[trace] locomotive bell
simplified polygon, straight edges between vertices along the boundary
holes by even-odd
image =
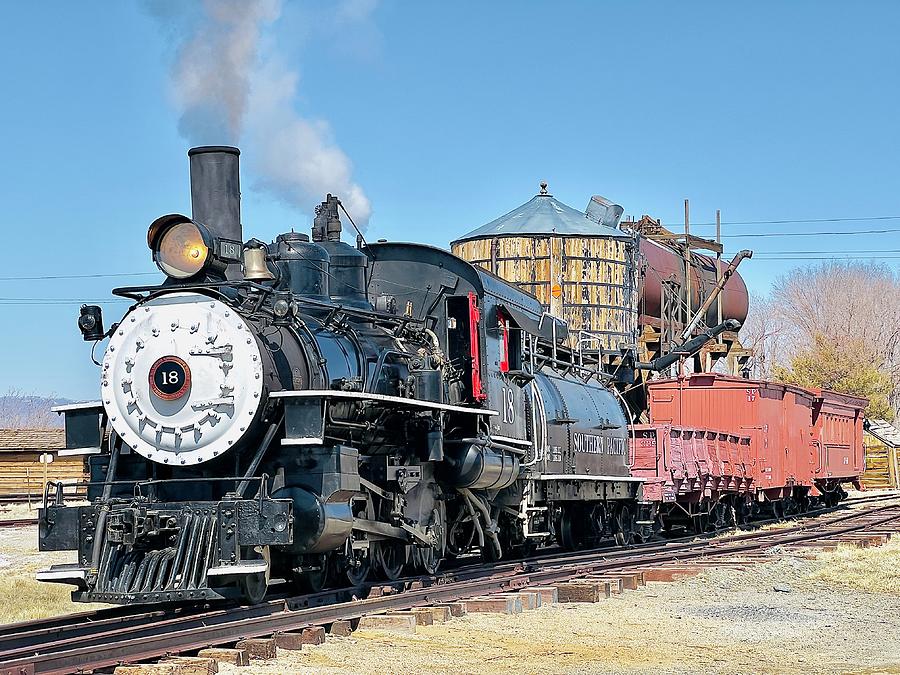
[[[275,278],[273,274],[269,269],[266,262],[266,249],[261,247],[249,247],[244,249],[243,254],[243,273],[244,279],[254,281],[267,280],[271,280]]]

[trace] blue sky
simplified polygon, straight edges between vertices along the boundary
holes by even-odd
[[[690,198],[693,221],[710,222],[719,207],[726,222],[900,215],[898,93],[900,2],[627,2],[415,2],[354,0],[372,10],[351,27],[330,21],[333,5],[326,2],[289,2],[271,30],[285,63],[300,74],[293,107],[305,117],[326,120],[373,206],[368,238],[415,240],[444,246],[457,235],[493,219],[532,197],[543,178],[560,200],[582,209],[592,193],[604,195],[623,205],[627,214],[651,213],[674,225],[682,223],[683,198]],[[156,279],[145,243],[146,226],[159,214],[189,210],[186,140],[180,136],[170,89],[174,31],[163,29],[140,2],[6,3],[0,25],[0,184],[2,245],[0,276],[0,302],[0,394],[11,388],[81,399],[95,396],[98,376],[74,324],[79,302],[109,299],[111,286]],[[726,249],[754,248],[758,254],[742,271],[752,290],[765,293],[773,277],[803,262],[766,260],[763,252],[879,250],[900,250],[900,231],[880,234],[726,239]],[[311,215],[272,197],[244,166],[244,235],[268,239],[292,226],[306,229]],[[900,228],[900,220],[830,224],[726,225],[726,234]],[[9,280],[13,277],[150,272],[146,277],[85,279]],[[123,305],[105,305],[109,324]]]

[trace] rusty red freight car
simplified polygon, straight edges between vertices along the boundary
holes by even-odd
[[[633,425],[631,441],[632,474],[644,479],[644,499],[657,504],[662,522],[669,526],[678,523],[689,525],[699,532],[711,525],[719,527],[744,519],[750,511],[747,507],[752,486],[750,436],[707,429],[698,429],[661,424]]]
[[[814,470],[814,487],[824,495],[826,503],[835,503],[844,495],[841,483],[851,482],[856,488],[860,489],[860,477],[864,469],[864,455],[863,432],[864,410],[868,403],[867,399],[820,389],[813,390],[814,398],[812,411],[813,431],[813,442],[815,447]]]
[[[767,503],[777,515],[791,507],[807,508],[810,497],[818,497],[821,491],[841,495],[839,483],[856,481],[861,471],[863,400],[823,391],[814,391],[783,383],[751,380],[712,373],[701,373],[680,378],[651,381],[648,385],[650,419],[652,424],[711,429],[751,437],[751,476],[757,503]]]

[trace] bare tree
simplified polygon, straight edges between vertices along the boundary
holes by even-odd
[[[23,428],[55,428],[61,426],[61,418],[49,409],[58,403],[59,399],[26,394],[18,390],[10,390],[4,395],[0,396],[0,428],[16,429]]]
[[[752,350],[754,354],[751,364],[751,376],[763,379],[773,378],[774,367],[785,364],[790,347],[788,334],[789,328],[774,311],[773,303],[769,297],[751,293],[750,300],[750,311],[740,331],[741,342],[744,347]]]
[[[788,365],[788,358],[801,350],[811,350],[818,334],[834,344],[854,343],[864,344],[868,353],[860,358],[868,358],[877,369],[891,378],[894,388],[890,401],[896,410],[900,404],[900,280],[888,267],[860,261],[831,261],[821,265],[797,269],[779,278],[773,285],[770,309],[772,320],[781,325],[775,361],[780,365]]]

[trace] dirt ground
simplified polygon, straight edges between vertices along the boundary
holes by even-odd
[[[743,569],[713,569],[693,579],[671,583],[655,583],[597,603],[547,606],[512,616],[474,614],[440,625],[421,627],[414,636],[375,631],[357,632],[348,638],[328,638],[326,644],[296,652],[282,651],[277,661],[253,663],[252,673],[490,673],[494,674],[547,673],[900,673],[900,542],[879,549],[838,551],[813,560],[789,557]],[[222,665],[219,672],[234,675],[248,671]],[[860,582],[879,590],[858,590]]]

